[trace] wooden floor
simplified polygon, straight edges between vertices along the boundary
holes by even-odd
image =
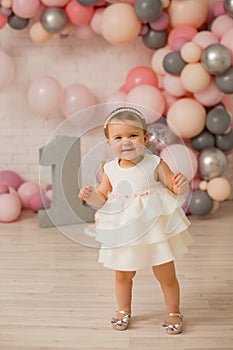
[[[221,203],[220,208],[213,216],[203,218],[191,217],[192,225],[190,231],[195,241],[189,252],[182,261],[177,261],[177,269],[182,291],[182,311],[185,316],[185,329],[183,334],[174,336],[166,335],[160,324],[165,317],[164,306],[160,290],[150,271],[139,271],[135,279],[133,307],[133,315],[130,329],[124,332],[117,332],[112,329],[109,321],[116,307],[114,296],[113,272],[97,263],[98,249],[81,246],[66,237],[55,229],[42,229],[38,227],[36,214],[25,212],[19,221],[9,224],[0,224],[0,285],[0,350],[21,350],[56,349],[60,350],[81,349],[89,350],[102,349],[128,349],[139,350],[148,349],[169,350],[173,349],[182,350],[233,349],[233,201]]]

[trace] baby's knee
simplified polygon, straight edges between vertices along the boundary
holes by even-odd
[[[117,283],[124,283],[132,281],[136,273],[136,271],[116,271],[116,273],[115,278]]]

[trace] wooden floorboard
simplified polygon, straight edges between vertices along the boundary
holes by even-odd
[[[174,349],[183,350],[228,350],[233,349],[233,201],[221,203],[219,210],[211,216],[202,218],[191,216],[192,225],[190,229],[194,242],[185,258],[176,262],[178,276],[182,293],[182,311],[185,316],[185,328],[182,334],[175,336],[167,336],[161,326],[161,321],[166,317],[164,304],[158,284],[154,279],[150,269],[139,271],[135,279],[133,301],[133,314],[130,327],[125,333],[112,330],[109,320],[116,308],[114,293],[114,273],[97,263],[98,249],[85,247],[73,242],[55,228],[43,229],[38,227],[36,215],[28,211],[24,212],[18,221],[8,224],[0,224],[0,350],[90,350],[103,349],[116,350],[123,349],[138,350],[149,349],[170,350]]]

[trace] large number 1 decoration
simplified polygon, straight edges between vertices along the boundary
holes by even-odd
[[[44,227],[59,226],[77,224],[87,222],[92,222],[94,217],[94,211],[91,207],[86,206],[79,200],[77,196],[79,188],[80,178],[81,155],[80,148],[80,138],[65,136],[56,136],[56,138],[45,146],[40,149],[40,166],[52,166],[52,188],[53,198],[51,208],[44,210],[40,210],[38,214],[39,226]]]

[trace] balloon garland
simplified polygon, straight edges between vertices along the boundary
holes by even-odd
[[[146,47],[152,50],[151,68],[143,66],[135,67],[128,72],[124,84],[114,96],[109,97],[109,101],[117,101],[140,104],[166,117],[167,126],[160,124],[149,115],[147,119],[151,133],[150,144],[166,157],[166,152],[174,153],[174,158],[178,154],[180,145],[175,142],[178,135],[185,139],[196,173],[191,176],[192,197],[189,206],[190,213],[202,216],[217,210],[218,203],[228,198],[231,191],[230,183],[223,176],[227,166],[227,154],[233,150],[233,137],[232,122],[230,112],[230,96],[233,92],[233,0],[210,1],[200,0],[137,0],[115,1],[87,0],[0,0],[0,29],[7,25],[14,30],[21,30],[28,27],[31,40],[40,45],[56,36],[64,39],[73,33],[85,41],[99,34],[112,45],[122,45],[130,43],[140,37]],[[37,79],[29,86],[28,97],[29,103],[33,111],[45,119],[49,119],[59,106],[59,101],[64,100],[60,110],[66,118],[79,110],[96,104],[96,98],[87,87],[79,84],[73,84],[63,91],[57,79],[48,76]],[[10,56],[0,50],[0,91],[8,86],[14,77],[14,65]],[[7,195],[9,184],[5,181],[1,186],[0,206],[3,201],[2,194]],[[19,205],[15,202],[15,210],[10,221],[18,215]],[[38,188],[33,193],[33,186],[29,184],[31,194],[38,195]],[[34,200],[37,204],[42,201],[41,196]],[[12,198],[8,201],[12,207]],[[196,161],[195,153],[199,153]],[[39,93],[43,90],[44,94]]]

